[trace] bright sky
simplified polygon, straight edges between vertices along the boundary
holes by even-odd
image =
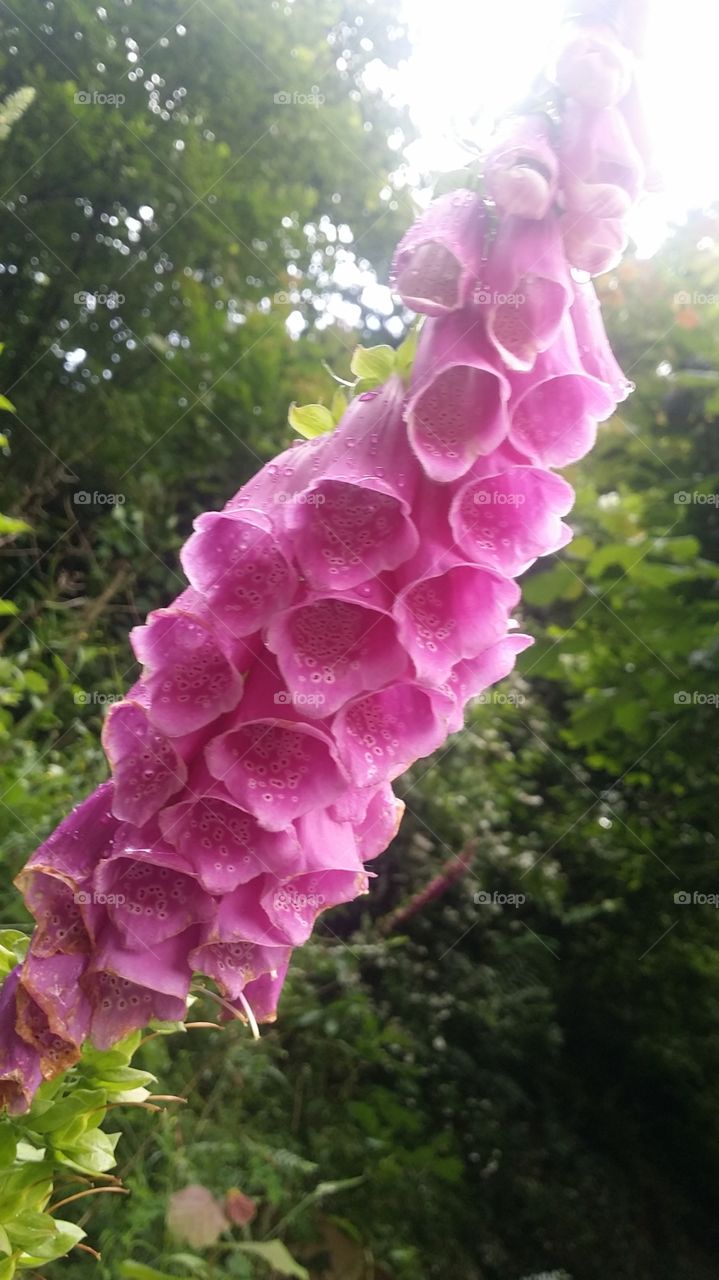
[[[410,24],[414,51],[409,64],[394,77],[392,87],[410,106],[422,137],[408,155],[419,169],[451,169],[467,161],[458,143],[464,136],[480,141],[492,118],[525,93],[550,50],[567,0],[402,0]],[[665,196],[654,199],[635,226],[644,251],[652,252],[666,219],[678,217],[689,207],[719,199],[719,147],[715,141],[719,109],[719,0],[654,0],[645,64],[645,96],[655,131],[657,150],[665,183]]]

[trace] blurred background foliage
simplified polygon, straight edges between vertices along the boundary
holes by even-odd
[[[575,542],[527,575],[521,624],[538,637],[517,674],[473,709],[466,731],[401,782],[408,815],[367,900],[333,914],[298,957],[276,1024],[254,1045],[240,1026],[150,1038],[134,1060],[187,1102],[157,1114],[115,1107],[119,1168],[130,1197],[98,1196],[71,1206],[102,1261],[76,1252],[42,1274],[134,1279],[307,1274],[325,1280],[716,1280],[719,1159],[719,1004],[715,906],[681,898],[717,894],[715,811],[719,578],[719,223],[715,213],[693,214],[651,262],[630,261],[602,284],[608,329],[636,392],[573,475]],[[285,417],[290,400],[330,402],[334,385],[322,362],[345,376],[355,342],[395,340],[342,263],[385,279],[391,248],[411,216],[411,195],[397,149],[412,127],[397,108],[364,86],[362,70],[375,57],[393,65],[407,47],[394,0],[200,0],[195,4],[24,0],[21,14],[0,5],[0,63],[3,98],[29,86],[36,95],[2,141],[0,388],[16,410],[2,413],[1,521],[0,792],[3,922],[24,924],[11,878],[33,847],[106,772],[97,741],[104,704],[133,678],[126,630],[181,589],[176,552],[197,511],[220,504],[290,437]],[[171,1197],[197,1184],[235,1227],[213,1232],[210,1202],[190,1210]],[[239,1243],[286,1240],[298,1270],[279,1255],[254,1256]]]

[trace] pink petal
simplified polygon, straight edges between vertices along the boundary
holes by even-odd
[[[465,305],[469,300],[481,267],[486,229],[486,215],[482,198],[469,190],[459,189],[435,200],[407,231],[397,247],[390,278],[406,306],[417,312],[436,316]]]
[[[428,755],[440,745],[446,735],[445,719],[440,715],[430,692],[411,683],[392,685],[377,693],[355,700],[342,709],[333,722],[333,730],[341,757],[357,787],[370,787],[399,776],[417,759]]]
[[[267,631],[267,646],[276,653],[279,665],[296,707],[312,718],[323,718],[334,713],[345,701],[361,693],[372,690],[403,674],[407,668],[406,656],[397,641],[395,625],[390,615],[366,606],[361,601],[331,596],[298,606],[274,618]]]
[[[506,379],[497,367],[496,357],[487,342],[481,310],[476,308],[443,319],[426,322],[420,339],[408,403],[407,418],[410,442],[428,475],[436,481],[450,481],[464,474],[480,454],[486,454],[498,446],[506,434],[508,424],[505,409],[508,392]]]
[[[186,767],[172,743],[151,723],[146,712],[136,702],[124,701],[112,707],[105,722],[103,733],[103,744],[113,773],[115,788],[112,811],[114,816],[141,826],[152,817],[183,784],[187,774]]]
[[[414,663],[418,678],[434,684],[445,682],[454,665],[463,658],[475,658],[483,649],[498,640],[506,630],[509,616],[521,596],[517,584],[485,569],[459,564],[445,572],[425,579],[406,589],[399,596],[394,610],[401,639]]]
[[[257,513],[210,513],[199,516],[195,522],[195,530],[181,552],[182,565],[192,586],[206,598],[209,611],[237,638],[249,635],[265,624],[276,609],[289,604],[296,590],[296,576],[266,520]]]
[[[559,167],[555,151],[549,140],[546,118],[535,115],[511,116],[496,132],[485,163],[485,180],[488,193],[505,215],[513,215],[524,218],[541,219],[546,216],[556,195]]]
[[[170,736],[182,735],[203,727],[237,704],[242,694],[242,679],[224,655],[210,629],[197,618],[170,608],[152,613],[145,626],[134,628],[130,635],[135,655],[147,668],[144,682],[148,693],[150,718],[160,731]]]
[[[564,466],[576,461],[587,453],[595,441],[597,420],[605,420],[615,409],[615,399],[607,385],[587,373],[583,368],[572,325],[568,322],[552,348],[538,357],[530,373],[512,375],[512,397],[510,401],[510,442],[532,461],[544,466]]]
[[[451,515],[453,533],[457,543],[471,560],[511,577],[522,573],[538,556],[552,553],[568,543],[572,532],[559,518],[570,510],[574,497],[573,489],[560,477],[544,470],[526,467],[515,467],[497,475],[470,481],[456,494]]]
[[[540,221],[507,216],[501,223],[487,267],[485,288],[475,296],[486,310],[488,336],[507,367],[516,370],[530,370],[538,352],[546,350],[554,342],[571,299],[571,283],[565,258],[557,219],[551,215]]]
[[[272,718],[241,725],[213,740],[206,749],[207,764],[214,777],[223,782],[237,803],[255,816],[263,827],[271,831],[282,831],[294,819],[314,808],[327,806],[340,794],[344,786],[343,777],[332,755],[330,739],[314,727],[277,718]]]
[[[253,816],[235,805],[228,793],[224,798],[219,794],[223,789],[220,784],[215,784],[218,794],[194,797],[162,810],[159,819],[162,831],[192,867],[201,885],[211,894],[224,894],[264,872],[282,873],[296,864],[300,850],[293,830],[272,832],[264,830]]]

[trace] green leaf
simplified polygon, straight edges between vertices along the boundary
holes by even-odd
[[[312,439],[332,431],[335,425],[335,421],[331,411],[321,404],[312,404],[301,406],[291,403],[288,413],[288,420],[291,427],[306,439]]]
[[[6,1122],[2,1121],[0,1124],[0,1167],[10,1165],[14,1162],[17,1152],[17,1136]]]
[[[37,1266],[64,1256],[81,1240],[86,1236],[86,1232],[76,1224],[68,1221],[49,1218],[53,1228],[53,1234],[38,1246],[26,1251],[18,1262],[21,1267]]]
[[[7,1233],[14,1249],[20,1249],[25,1252],[34,1252],[55,1233],[55,1223],[53,1218],[44,1212],[31,1209],[25,1209],[16,1214],[7,1224]]]
[[[261,1259],[282,1276],[294,1277],[298,1280],[310,1280],[310,1273],[294,1259],[283,1243],[278,1240],[262,1243],[245,1243],[236,1245],[235,1248],[239,1251]],[[142,1280],[141,1276],[136,1280]]]
[[[525,580],[523,593],[525,601],[531,605],[542,606],[550,604],[559,599],[572,600],[578,599],[585,591],[584,584],[570,568],[563,564],[558,564],[554,569],[532,575]]]
[[[158,1270],[142,1263],[131,1260],[127,1260],[119,1264],[118,1273],[123,1280],[180,1280],[177,1276],[164,1272]]]
[[[75,1143],[56,1153],[58,1161],[84,1173],[101,1173],[106,1172],[115,1165],[114,1149],[119,1138],[119,1133],[109,1134],[96,1129],[82,1135]]]
[[[25,532],[32,532],[32,527],[24,520],[6,516],[0,513],[0,535],[5,534],[13,534]]]
[[[23,960],[29,943],[29,937],[20,931],[12,929],[0,930],[0,978],[4,977],[17,964]]]
[[[19,611],[17,606],[12,602],[8,600],[0,599],[0,615],[17,615]]]
[[[8,398],[1,394],[0,395],[0,410],[4,410],[15,413],[16,411],[15,407],[12,403]]]
[[[389,378],[395,369],[396,353],[394,349],[388,345],[379,345],[371,348],[356,347],[353,353],[351,361],[351,371],[359,378],[377,384],[384,382]]]

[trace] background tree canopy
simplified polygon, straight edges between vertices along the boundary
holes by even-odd
[[[254,1257],[223,1238],[179,1241],[165,1225],[171,1195],[197,1183],[221,1200],[235,1188],[257,1203],[252,1239],[283,1238],[314,1280],[607,1280],[713,1280],[717,1272],[716,1184],[719,1173],[719,1057],[714,736],[718,704],[719,249],[715,214],[694,215],[652,262],[629,262],[603,283],[606,321],[622,364],[639,388],[570,479],[577,489],[574,542],[524,580],[523,626],[538,637],[514,676],[474,709],[467,730],[404,780],[407,819],[364,904],[334,913],[301,955],[274,1027],[254,1046],[239,1027],[152,1039],[137,1059],[189,1102],[158,1116],[118,1108],[119,1166],[131,1197],[98,1196],[74,1206],[103,1262],[75,1253],[48,1273],[135,1278],[288,1275],[282,1256]],[[0,53],[4,97],[28,85],[36,97],[2,142],[0,386],[17,411],[4,413],[0,541],[3,611],[0,789],[4,922],[21,923],[11,875],[62,814],[105,775],[98,739],[104,704],[134,676],[126,630],[180,589],[177,550],[198,510],[218,505],[289,438],[288,403],[331,399],[335,387],[322,362],[345,375],[354,343],[381,332],[362,282],[386,276],[389,255],[412,210],[396,148],[411,126],[395,107],[366,88],[361,71],[375,57],[392,65],[407,49],[393,0],[263,0],[136,3],[26,0],[21,12],[0,4]]]

